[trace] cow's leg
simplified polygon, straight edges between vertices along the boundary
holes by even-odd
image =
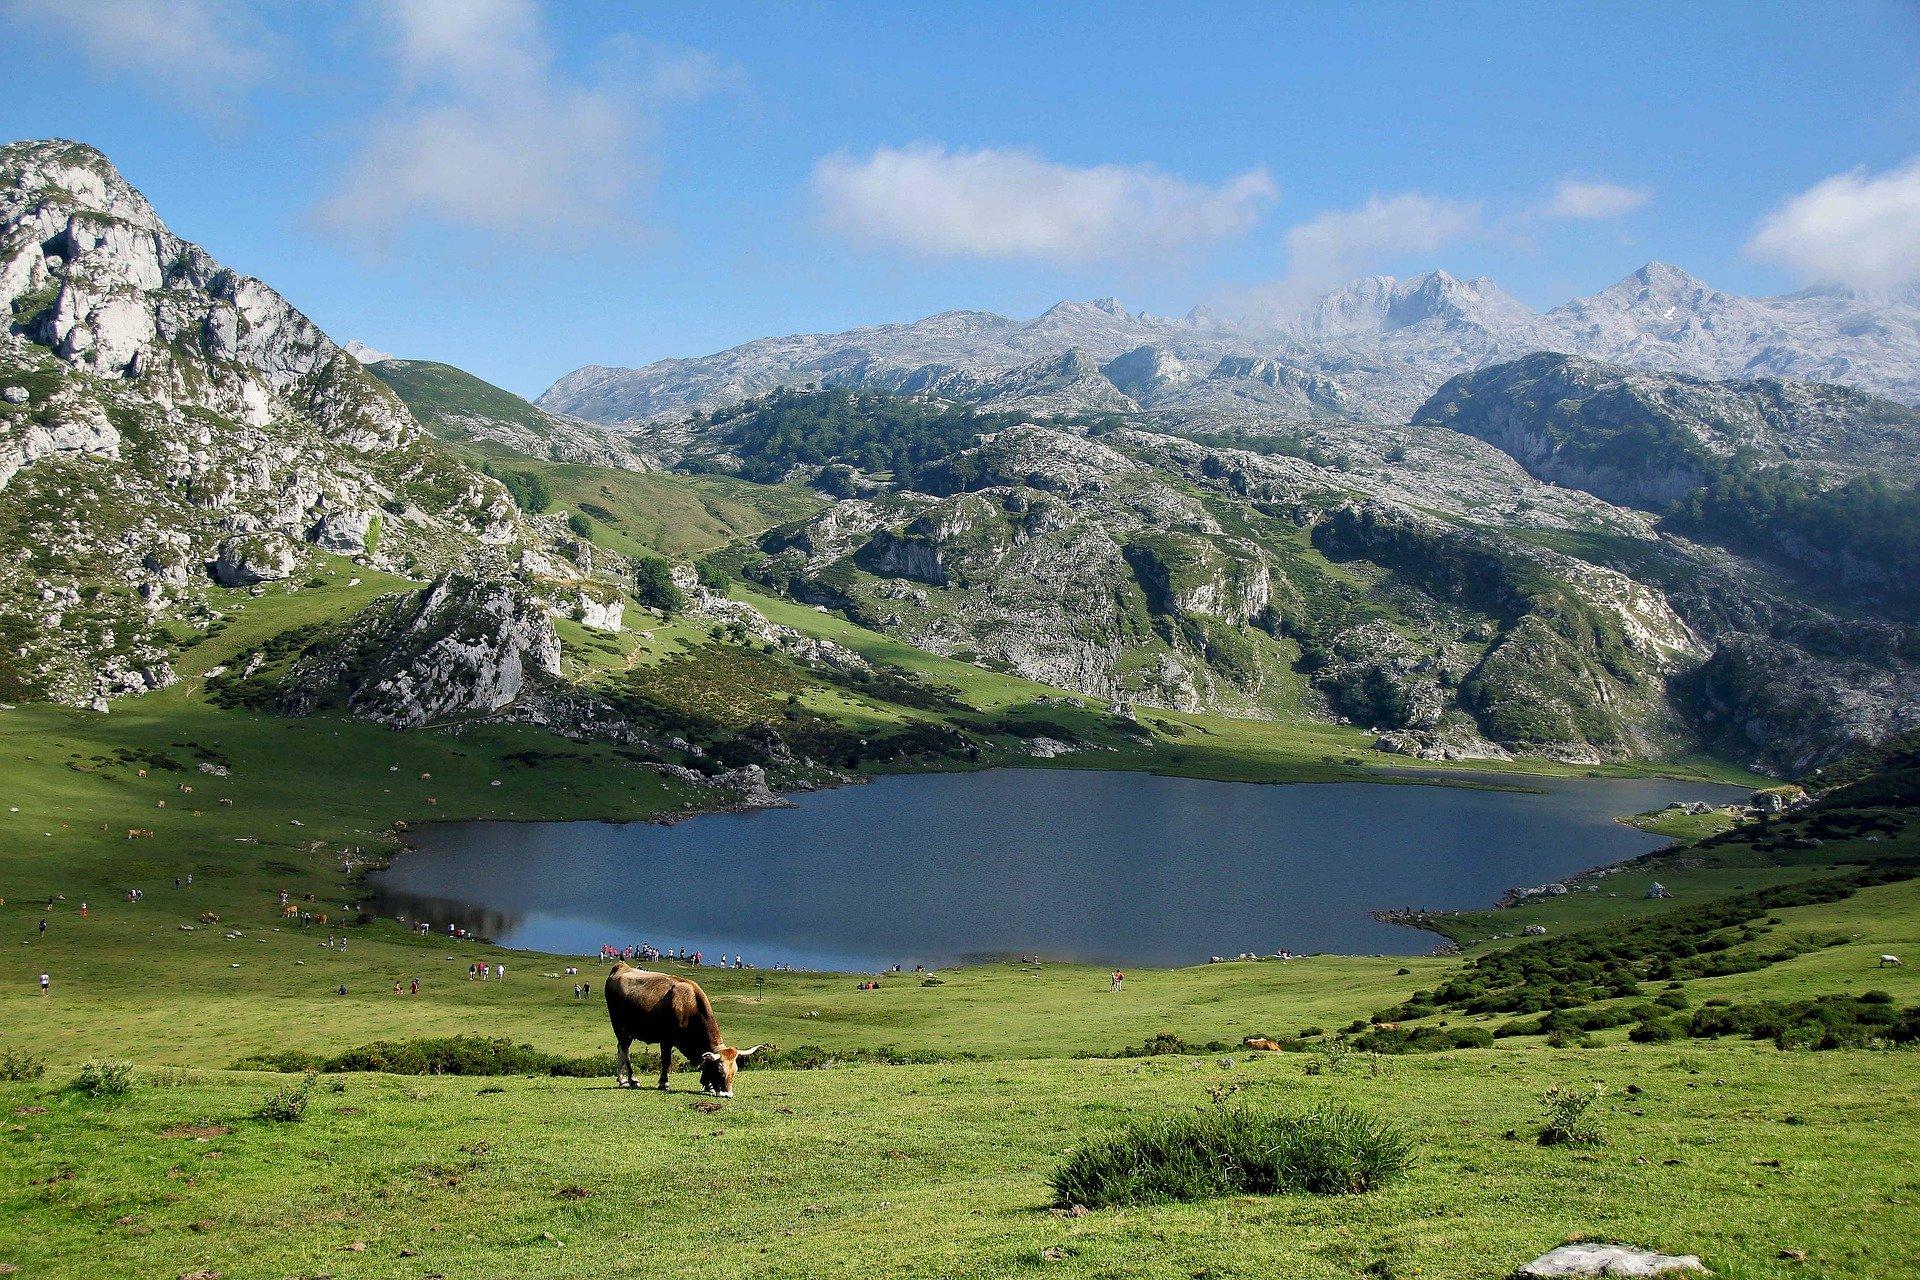
[[[659,1045],[660,1053],[660,1070],[658,1088],[663,1091],[667,1089],[672,1048],[670,1044],[663,1044]]]
[[[616,1087],[630,1087],[634,1083],[629,1051],[630,1040],[621,1036],[618,1041],[616,1068]]]

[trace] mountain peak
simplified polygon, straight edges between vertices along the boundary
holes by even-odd
[[[1054,305],[1040,316],[1039,320],[1079,318],[1097,315],[1126,320],[1134,318],[1116,298],[1109,296],[1091,300],[1064,300]]]
[[[164,225],[150,203],[120,173],[102,152],[84,143],[56,138],[18,141],[0,147],[0,172],[24,199],[32,198],[102,213],[148,230],[164,230]]]

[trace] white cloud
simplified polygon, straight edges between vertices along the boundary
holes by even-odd
[[[1581,220],[1597,220],[1618,217],[1634,211],[1645,205],[1652,197],[1652,189],[1631,187],[1604,181],[1587,181],[1565,177],[1555,187],[1550,197],[1537,210],[1545,216]]]
[[[1357,208],[1326,213],[1290,229],[1285,237],[1289,256],[1288,285],[1304,289],[1321,289],[1338,285],[1392,257],[1408,254],[1427,254],[1480,229],[1479,205],[1415,193],[1372,198]]]
[[[855,242],[898,248],[926,256],[1073,262],[1139,258],[1238,235],[1250,229],[1279,192],[1264,168],[1251,169],[1216,186],[1195,183],[1148,165],[1077,167],[1050,162],[1032,151],[986,148],[960,151],[925,143],[899,148],[880,148],[864,159],[840,154],[818,161],[812,175],[825,227]]]
[[[1746,248],[1749,254],[1785,267],[1810,282],[1843,284],[1869,290],[1894,289],[1920,281],[1920,155],[1900,166],[1875,175],[1862,168],[1832,176],[1787,200],[1760,220]]]
[[[89,59],[105,71],[123,73],[141,81],[157,96],[204,115],[220,117],[235,112],[266,75],[272,62],[267,41],[250,10],[228,0],[10,0],[4,7],[16,26],[38,35],[49,31],[78,45]]]
[[[569,233],[630,229],[648,168],[646,154],[656,110],[729,87],[736,72],[701,53],[656,51],[648,55],[622,36],[609,40],[592,74],[573,77],[558,65],[541,10],[532,0],[400,0],[371,12],[396,68],[399,84],[396,101],[371,124],[336,193],[317,209],[322,223],[345,234],[384,240],[423,219],[531,242]]]

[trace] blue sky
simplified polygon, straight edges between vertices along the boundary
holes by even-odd
[[[1267,6],[882,4],[656,5],[463,0],[244,5],[218,0],[12,0],[2,5],[13,80],[0,120],[7,137],[69,136],[100,146],[182,234],[278,288],[338,338],[454,363],[529,395],[576,366],[700,354],[768,333],[835,329],[965,306],[1028,315],[1061,298],[1116,294],[1131,307],[1176,314],[1197,303],[1271,309],[1351,275],[1427,269],[1491,275],[1535,307],[1594,290],[1657,257],[1737,292],[1779,292],[1827,279],[1906,286],[1920,273],[1920,8],[1911,3]]]

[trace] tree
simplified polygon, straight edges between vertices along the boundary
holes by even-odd
[[[635,598],[641,605],[670,614],[678,611],[685,606],[685,595],[673,580],[670,566],[666,561],[657,557],[643,557],[636,561],[634,568],[635,585],[634,592]]]

